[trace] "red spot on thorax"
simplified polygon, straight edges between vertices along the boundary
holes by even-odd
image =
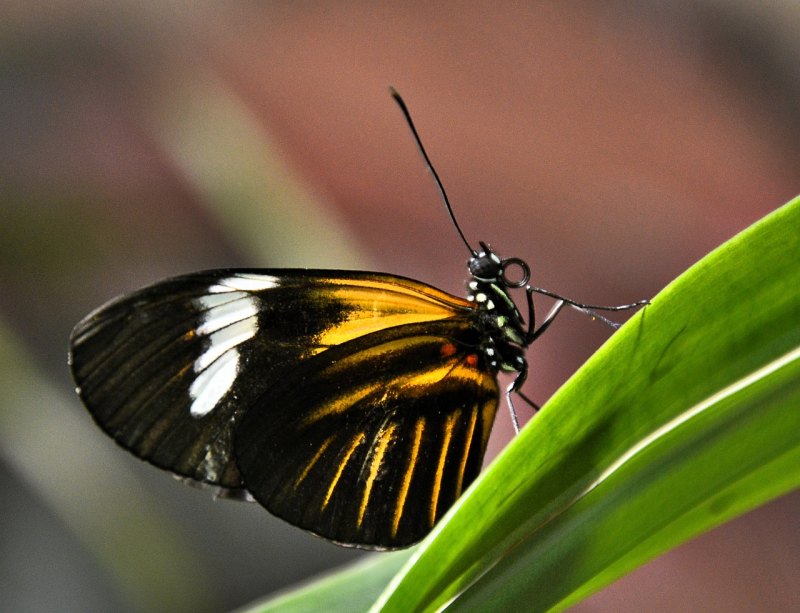
[[[472,368],[477,368],[479,362],[479,358],[477,354],[468,354],[465,361],[467,365],[468,366]]]

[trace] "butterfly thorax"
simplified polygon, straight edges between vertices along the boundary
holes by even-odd
[[[529,269],[525,263],[518,259],[502,260],[483,243],[480,245],[485,249],[470,259],[469,266],[471,277],[467,284],[467,300],[474,303],[477,315],[477,324],[482,334],[481,348],[490,366],[496,371],[517,372],[525,366],[524,349],[528,343],[523,319],[510,294],[510,289],[523,286],[528,281]],[[519,266],[524,274],[519,281],[509,281],[505,271],[509,265]]]

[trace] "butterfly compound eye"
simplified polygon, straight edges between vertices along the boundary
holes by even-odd
[[[472,258],[469,263],[469,270],[471,275],[477,279],[490,280],[495,280],[499,278],[502,270],[501,263],[483,254]]]
[[[483,251],[479,253],[475,253],[469,261],[469,269],[470,273],[474,278],[491,282],[500,281],[503,268],[503,262],[491,249],[487,244],[482,241],[480,243]]]
[[[502,281],[507,287],[514,288],[519,288],[525,286],[530,279],[530,269],[526,262],[518,258],[509,258],[502,261]],[[509,269],[513,270],[509,275]],[[519,270],[514,271],[515,268]]]

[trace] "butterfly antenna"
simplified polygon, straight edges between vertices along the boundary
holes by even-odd
[[[477,252],[471,247],[466,238],[457,221],[442,182],[439,177],[423,145],[413,122],[409,111],[404,101],[398,92],[392,87],[390,87],[390,93],[402,111],[409,126],[419,149],[424,159],[429,170],[433,176],[437,185],[451,220],[462,240],[473,256],[477,256]]]

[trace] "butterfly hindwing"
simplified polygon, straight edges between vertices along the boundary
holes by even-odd
[[[193,274],[166,281],[108,303],[80,322],[72,333],[70,361],[79,394],[99,425],[123,446],[141,458],[178,475],[238,492],[243,485],[233,454],[233,429],[243,414],[273,386],[305,361],[357,338],[396,326],[465,317],[470,308],[465,302],[419,282],[389,275],[338,271],[279,270],[224,270]]]
[[[291,523],[338,542],[380,549],[408,546],[422,538],[478,474],[498,402],[497,382],[478,349],[478,338],[469,320],[465,318],[395,327],[363,336],[306,360],[268,390],[242,418],[235,435],[236,458],[248,490],[267,509]]]

